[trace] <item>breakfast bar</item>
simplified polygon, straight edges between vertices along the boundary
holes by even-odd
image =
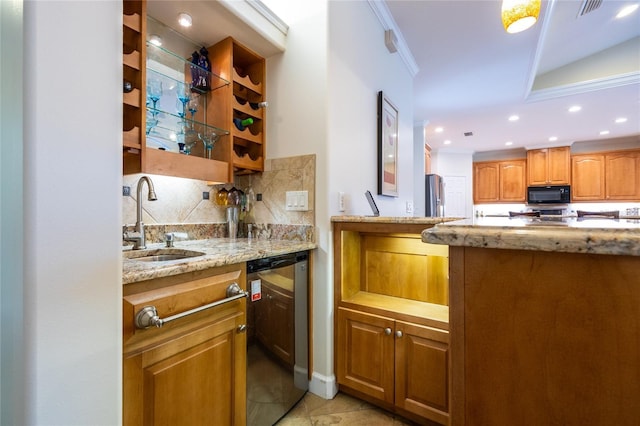
[[[449,318],[451,377],[451,425],[540,425],[544,424],[581,425],[635,425],[640,417],[640,281],[640,221],[636,219],[520,218],[478,218],[439,224],[422,232],[422,242],[449,245]]]

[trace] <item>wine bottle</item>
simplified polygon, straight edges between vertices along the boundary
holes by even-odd
[[[253,119],[251,118],[242,119],[234,117],[233,121],[238,130],[243,131],[249,126],[253,124]]]
[[[262,102],[249,102],[250,107],[255,110],[257,110],[261,108],[265,108],[268,107],[268,102],[264,101]]]

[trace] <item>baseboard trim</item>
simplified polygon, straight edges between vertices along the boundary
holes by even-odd
[[[325,376],[318,373],[314,372],[309,386],[309,391],[314,394],[325,399],[333,399],[338,392],[338,390],[335,376]]]

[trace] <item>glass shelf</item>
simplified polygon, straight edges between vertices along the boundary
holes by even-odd
[[[147,41],[147,66],[152,68],[158,64],[163,67],[165,76],[184,83],[186,75],[194,75],[194,73],[198,75],[204,76],[209,84],[209,90],[199,90],[200,94],[229,85],[230,82],[211,72],[174,53],[159,46],[157,46]],[[175,75],[175,78],[169,77],[168,74]]]

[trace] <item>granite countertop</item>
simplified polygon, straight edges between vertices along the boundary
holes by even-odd
[[[164,243],[148,244],[146,250],[123,250],[123,273],[122,280],[123,284],[158,278],[225,265],[245,262],[251,260],[284,254],[315,249],[318,244],[310,242],[287,240],[262,240],[254,239],[250,241],[244,238],[233,239],[225,238],[217,238],[213,239],[185,241],[176,241],[172,251],[176,253],[183,251],[194,251],[203,252],[204,256],[193,257],[184,259],[156,262],[137,261],[129,258],[146,252],[153,255],[153,250],[166,248]]]
[[[422,242],[457,246],[577,253],[585,253],[640,256],[640,219],[621,219],[554,217],[531,218],[519,217],[510,218],[498,217],[481,217],[439,224],[422,232]]]
[[[362,216],[347,215],[343,216],[331,216],[331,222],[360,223],[394,223],[417,224],[424,224],[428,225],[441,223],[451,221],[459,220],[461,218],[445,217],[398,217],[376,216]]]

